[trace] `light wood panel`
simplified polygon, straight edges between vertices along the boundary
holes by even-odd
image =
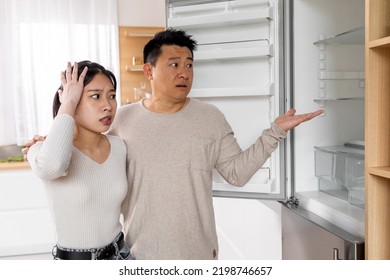
[[[366,59],[366,113],[365,117],[366,167],[366,219],[365,223],[366,227],[365,240],[366,245],[365,252],[366,259],[390,259],[390,36],[390,1],[386,0],[366,0],[366,47],[365,51]]]
[[[138,101],[140,98],[135,98],[134,93],[134,88],[141,88],[141,82],[146,83],[147,89],[150,92],[150,86],[149,81],[145,78],[142,70],[143,60],[143,49],[146,43],[153,37],[155,33],[164,29],[164,27],[141,27],[119,26],[119,43],[120,65],[120,74],[121,96],[121,105]]]

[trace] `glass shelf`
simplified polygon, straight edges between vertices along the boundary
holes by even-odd
[[[365,27],[361,26],[342,33],[336,35],[332,37],[326,38],[313,43],[314,45],[325,44],[364,44],[365,42]]]
[[[337,98],[318,98],[312,99],[316,102],[325,101],[340,101],[357,100],[365,100],[365,97],[339,97]]]
[[[365,78],[365,72],[363,71],[319,71],[318,76],[319,80],[364,80]]]

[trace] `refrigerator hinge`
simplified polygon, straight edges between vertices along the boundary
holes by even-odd
[[[299,204],[299,199],[293,196],[291,196],[287,201],[286,203],[289,205],[294,205],[298,206]]]

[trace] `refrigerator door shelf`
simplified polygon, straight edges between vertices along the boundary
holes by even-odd
[[[253,96],[263,96],[268,97],[274,95],[274,88],[273,84],[269,84],[271,85],[266,85],[262,87],[241,87],[231,88],[233,87],[225,88],[212,88],[194,89],[190,92],[189,97],[197,98],[220,97],[236,97],[240,96],[243,97],[248,96],[246,97]]]
[[[274,6],[269,5],[273,2],[257,0],[257,1],[248,0],[238,1],[216,1],[206,4],[202,1],[179,3],[181,1],[168,1],[168,11],[167,26],[185,30],[195,38],[199,45],[220,43],[245,42],[257,40],[267,40],[273,44],[273,34],[277,19],[276,18],[277,12]],[[188,5],[178,7],[174,5]]]
[[[185,18],[169,18],[168,21],[169,26],[173,26],[179,28],[187,28],[185,29],[197,28],[207,26],[221,26],[242,24],[255,23],[264,21],[272,19],[273,12],[272,8],[262,10],[249,12],[226,13],[220,14],[205,15],[193,16]]]
[[[269,182],[262,184],[247,184],[243,187],[239,187],[233,186],[227,183],[214,183],[213,186],[213,191],[228,191],[229,193],[234,192],[249,193],[263,193],[261,194],[267,193],[271,193],[275,188],[275,182],[274,180],[270,180]]]
[[[242,42],[228,43],[215,44],[203,45],[199,45],[197,51],[193,54],[197,62],[207,60],[228,60],[249,58],[272,57],[274,54],[273,45],[268,43],[268,40],[257,41]]]
[[[187,29],[203,27],[220,26],[243,24],[271,20],[273,17],[273,8],[268,6],[268,1],[255,1],[248,0],[244,1],[228,1],[197,5],[194,2],[194,5],[190,4],[187,6],[173,6],[172,1],[168,11],[168,26],[183,28]]]

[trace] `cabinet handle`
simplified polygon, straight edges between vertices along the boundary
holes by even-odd
[[[333,260],[343,260],[339,258],[339,250],[337,248],[333,248]]]

